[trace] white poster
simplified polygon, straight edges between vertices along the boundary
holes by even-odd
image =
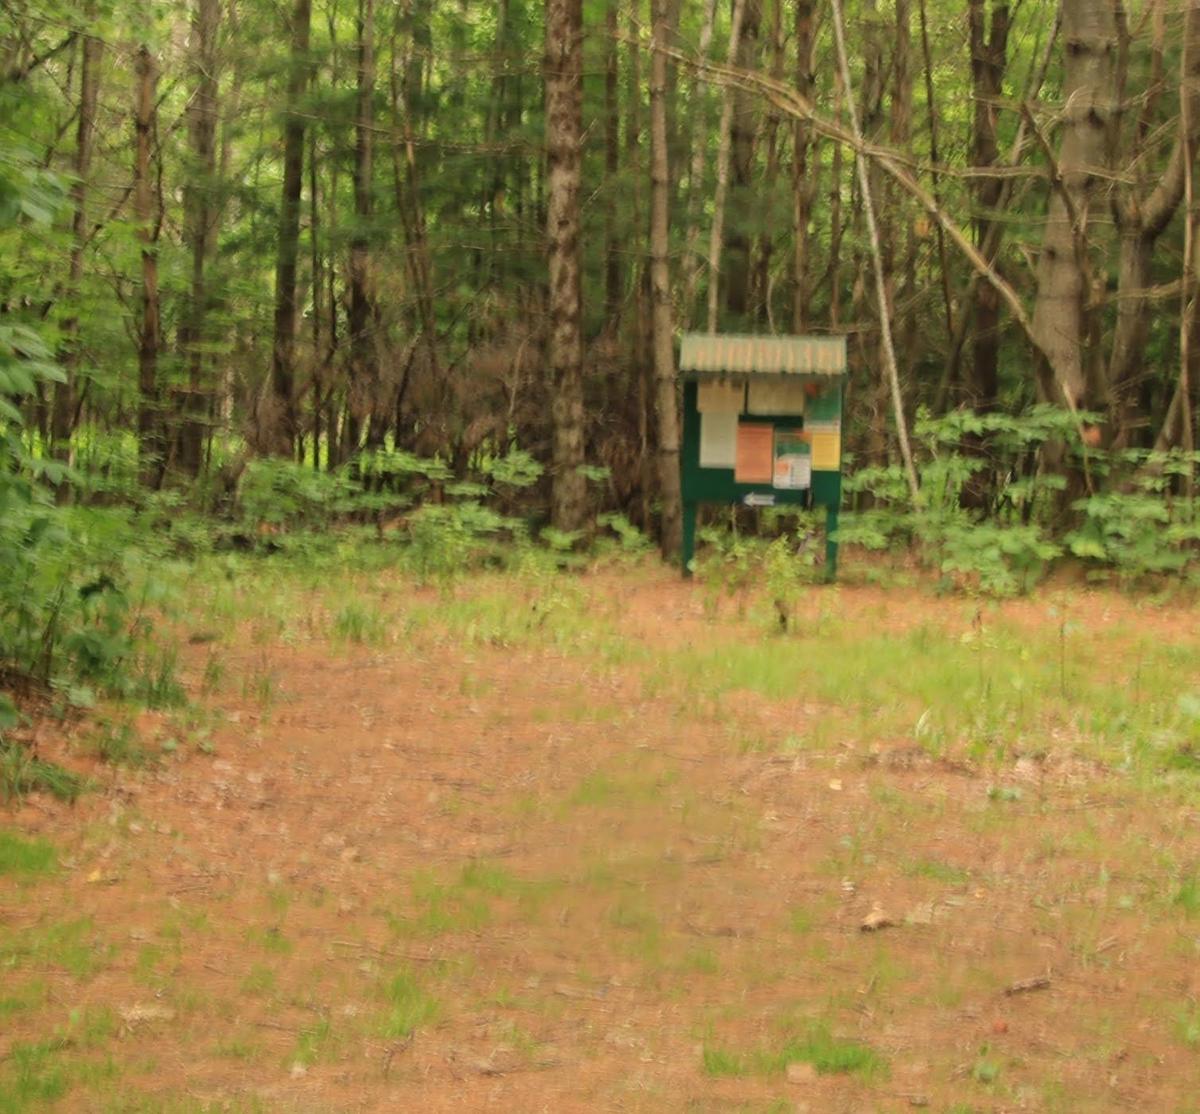
[[[722,413],[702,412],[700,416],[700,442],[699,463],[702,468],[724,468],[731,469],[735,467],[738,412]]]

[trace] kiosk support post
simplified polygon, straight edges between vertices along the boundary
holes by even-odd
[[[682,509],[682,531],[681,552],[682,572],[685,578],[692,575],[691,563],[694,556],[695,550],[697,515],[697,503],[690,501],[684,501]]]
[[[832,504],[827,507],[826,516],[826,554],[825,577],[826,581],[832,583],[837,579],[838,545],[836,538],[838,526],[838,507]]]

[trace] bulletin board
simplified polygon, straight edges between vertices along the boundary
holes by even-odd
[[[752,507],[789,506],[826,509],[826,573],[831,578],[836,575],[837,554],[836,531],[841,495],[842,411],[845,365],[845,338],[815,337],[762,337],[686,334],[681,344],[680,371],[683,382],[683,423],[681,453],[681,482],[683,505],[683,569],[687,575],[694,555],[697,510],[700,504],[741,504]]]

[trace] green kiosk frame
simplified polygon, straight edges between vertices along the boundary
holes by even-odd
[[[695,549],[697,510],[700,503],[826,508],[826,576],[835,579],[838,547],[835,541],[841,497],[841,438],[843,387],[847,369],[845,337],[724,335],[691,333],[682,335],[679,366],[683,389],[683,423],[681,453],[681,487],[683,511],[682,563],[685,576],[690,574]]]

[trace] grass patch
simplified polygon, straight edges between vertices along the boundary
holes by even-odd
[[[45,1002],[47,995],[46,983],[38,978],[20,986],[13,986],[10,979],[0,997],[0,1021],[18,1014],[33,1010],[39,1007]]]
[[[277,980],[274,971],[262,964],[254,964],[240,985],[241,992],[248,994],[267,994],[275,991]]]
[[[320,1018],[315,1025],[302,1030],[298,1037],[296,1046],[289,1060],[289,1064],[308,1067],[317,1061],[321,1053],[331,1036],[331,1026],[328,1018]]]
[[[868,1083],[888,1077],[888,1067],[883,1057],[868,1045],[855,1041],[836,1038],[825,1025],[815,1025],[802,1037],[794,1037],[778,1048],[761,1048],[747,1052],[706,1044],[702,1051],[704,1072],[713,1077],[768,1076],[783,1073],[790,1063],[809,1063],[819,1074],[850,1074]]]
[[[396,1039],[408,1037],[419,1027],[430,1023],[438,1017],[439,1009],[437,1001],[423,989],[416,978],[409,970],[401,968],[388,979],[383,988],[383,996],[386,1002],[386,1010],[379,1034],[386,1038]]]
[[[22,877],[44,876],[53,873],[57,866],[57,854],[52,844],[40,838],[27,839],[6,830],[0,829],[0,875],[10,875]]]
[[[18,968],[26,965],[61,969],[78,978],[84,978],[92,974],[99,964],[111,956],[111,949],[95,938],[93,920],[89,917],[6,931],[0,929],[0,968]]]
[[[904,874],[910,877],[922,877],[945,885],[956,886],[965,886],[969,881],[969,872],[965,870],[937,860],[915,860],[904,864]]]
[[[1200,874],[1194,873],[1181,880],[1174,897],[1173,902],[1176,907],[1182,910],[1187,917],[1192,918],[1200,915]]]
[[[345,605],[334,615],[333,626],[333,634],[337,639],[353,644],[382,645],[386,639],[387,625],[383,615],[374,609],[353,602]]]
[[[22,799],[32,792],[44,792],[60,800],[73,802],[89,787],[86,779],[56,764],[39,759],[22,744],[0,738],[0,801],[7,804]]]
[[[396,935],[404,937],[424,937],[479,930],[488,924],[491,918],[491,908],[473,885],[464,885],[462,881],[443,883],[428,876],[420,876],[412,882],[411,893],[413,911],[408,914],[387,914],[388,925]]]
[[[61,1099],[69,1089],[68,1073],[60,1055],[65,1043],[59,1039],[36,1043],[16,1043],[11,1047],[5,1072],[0,1078],[0,1111],[4,1114],[17,1114]]]
[[[115,721],[101,718],[96,725],[88,741],[88,749],[106,763],[136,768],[145,766],[153,760],[151,754],[141,743],[135,728],[131,722]]]

